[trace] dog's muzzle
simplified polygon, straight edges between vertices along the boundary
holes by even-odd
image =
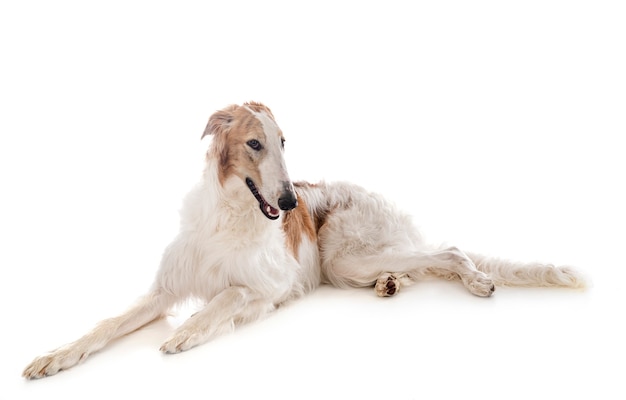
[[[296,208],[298,204],[296,195],[291,186],[290,182],[284,182],[284,188],[283,192],[278,200],[278,205],[281,210],[287,211]]]
[[[245,182],[252,193],[259,203],[259,206],[264,215],[269,219],[274,220],[280,216],[279,211],[269,204],[261,194],[252,179],[246,178]],[[286,182],[283,182],[283,190],[278,200],[278,207],[282,210],[287,211],[297,207],[297,197],[290,182]]]

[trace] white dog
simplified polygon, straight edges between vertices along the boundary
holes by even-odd
[[[126,312],[116,317],[102,321],[91,331],[76,341],[35,359],[23,372],[25,378],[40,378],[74,366],[115,338],[128,334],[165,315],[174,305],[192,297],[206,301],[206,305],[176,329],[159,349],[166,353],[177,353],[201,344],[241,323],[255,320],[273,310],[280,304],[310,292],[323,282],[340,287],[374,287],[378,296],[396,295],[401,287],[427,275],[460,280],[471,293],[480,296],[492,296],[496,285],[584,287],[585,281],[572,269],[548,265],[512,263],[462,252],[456,248],[428,248],[406,214],[401,213],[382,197],[348,183],[321,184],[291,183],[283,158],[284,137],[268,107],[252,101],[241,106],[234,105],[213,113],[203,134],[212,136],[202,180],[186,197],[181,213],[180,233],[165,250],[156,279],[148,293]]]

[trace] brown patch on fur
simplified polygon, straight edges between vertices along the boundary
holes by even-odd
[[[264,111],[271,119],[275,121],[275,119],[270,109],[262,103],[251,101],[252,102],[247,102],[243,104],[254,111],[258,113]]]
[[[207,157],[215,157],[219,163],[218,177],[220,184],[224,184],[227,178],[236,173],[237,166],[249,165],[249,170],[254,170],[251,164],[254,162],[245,151],[245,142],[251,137],[260,138],[265,136],[262,124],[250,111],[259,112],[264,112],[273,119],[271,111],[261,103],[249,102],[243,106],[231,105],[214,113],[209,120],[202,136],[213,135],[213,141]],[[258,184],[262,183],[259,176],[251,176]]]
[[[329,214],[330,210],[322,209],[316,209],[313,215],[314,224],[315,224],[316,233],[318,233],[321,228],[326,222],[327,215]]]
[[[298,205],[295,209],[285,212],[283,219],[283,231],[285,232],[286,242],[287,245],[296,259],[298,259],[298,253],[303,234],[307,236],[310,240],[314,241],[316,237],[316,229],[306,204],[302,198],[298,195],[297,197]]]
[[[320,229],[326,222],[327,217],[331,210],[327,208],[318,208],[314,210],[313,209],[310,215],[314,224],[316,234],[319,233]],[[298,188],[299,187],[310,187],[314,188],[320,185],[315,183],[311,183],[304,181],[293,182],[294,187]]]

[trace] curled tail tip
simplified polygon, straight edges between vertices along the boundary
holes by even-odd
[[[572,284],[567,286],[575,289],[579,289],[584,291],[593,287],[593,283],[590,277],[579,270],[573,267],[569,266],[562,266],[557,269],[564,274],[569,282]]]
[[[469,253],[469,256],[476,265],[477,269],[490,275],[497,286],[520,286],[553,287],[561,287],[584,290],[588,289],[593,286],[590,278],[576,268],[567,265],[558,267],[551,264],[545,264],[534,262],[528,263],[516,262]]]

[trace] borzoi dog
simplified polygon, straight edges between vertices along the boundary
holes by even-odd
[[[201,182],[185,198],[181,212],[180,232],[165,251],[155,280],[149,292],[125,313],[103,321],[81,338],[35,359],[23,372],[25,378],[40,378],[74,366],[114,339],[134,331],[166,314],[173,306],[190,298],[196,298],[206,302],[203,308],[184,322],[162,345],[160,350],[165,353],[177,353],[201,344],[239,324],[256,320],[285,302],[300,297],[325,282],[340,287],[374,287],[377,296],[394,296],[403,287],[424,276],[458,279],[474,295],[488,297],[494,293],[495,285],[584,287],[584,279],[570,268],[549,265],[513,263],[464,252],[456,248],[431,248],[426,245],[409,218],[380,196],[348,183],[291,183],[283,157],[284,136],[269,108],[260,103],[250,102],[240,105],[232,105],[211,115],[203,136],[210,135],[212,140],[206,155],[206,165]]]

